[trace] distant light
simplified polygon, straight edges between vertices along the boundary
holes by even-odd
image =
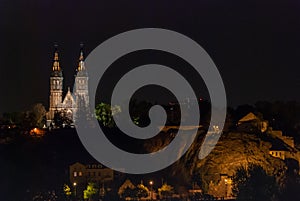
[[[149,184],[152,185],[153,185],[153,181],[150,181]]]
[[[75,182],[74,181],[73,186],[76,186],[78,184]]]

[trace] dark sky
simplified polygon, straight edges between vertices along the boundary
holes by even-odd
[[[61,58],[61,65],[64,70],[66,85],[72,85],[79,52],[79,43],[84,41],[87,54],[105,40],[117,34],[131,29],[149,27],[156,27],[170,29],[185,34],[199,43],[211,56],[218,68],[223,78],[227,93],[228,103],[233,106],[245,103],[253,103],[258,100],[300,100],[300,2],[296,0],[199,0],[184,1],[180,0],[160,1],[123,0],[117,1],[105,1],[45,0],[41,1],[35,0],[1,0],[0,7],[1,44],[0,53],[1,64],[0,71],[0,112],[21,110],[36,102],[41,102],[48,107],[49,87],[49,76],[52,64],[53,43],[58,42]]]

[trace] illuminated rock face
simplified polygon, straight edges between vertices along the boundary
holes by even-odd
[[[83,45],[81,45],[80,54],[78,63],[78,67],[76,69],[77,73],[75,77],[75,81],[73,90],[73,94],[68,86],[68,91],[63,99],[63,81],[64,77],[63,76],[62,69],[59,62],[59,54],[56,46],[55,48],[54,57],[51,75],[50,78],[50,90],[49,107],[49,111],[47,114],[47,121],[48,125],[53,122],[54,116],[56,112],[63,112],[65,116],[69,118],[74,121],[76,117],[76,113],[78,110],[78,108],[83,106],[88,107],[89,103],[88,86],[88,76],[85,65],[84,61],[83,50]]]
[[[282,179],[283,174],[282,173],[286,171],[288,167],[285,160],[273,157],[270,153],[270,150],[274,144],[279,144],[286,147],[285,143],[271,135],[265,134],[261,135],[235,131],[223,133],[219,141],[211,153],[207,157],[202,160],[198,160],[198,153],[199,153],[204,134],[200,133],[198,138],[181,160],[174,166],[172,175],[176,176],[185,177],[188,184],[192,182],[197,182],[203,191],[207,193],[210,193],[218,197],[230,197],[232,193],[231,184],[232,180],[231,179],[237,169],[242,166],[246,167],[250,164],[255,164],[261,166],[268,173],[275,176],[278,180]]]

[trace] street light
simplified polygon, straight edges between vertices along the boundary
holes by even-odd
[[[228,195],[227,197],[228,191],[228,181],[229,180],[225,179],[225,197],[227,200]]]
[[[73,183],[74,189],[74,194],[76,200],[77,188],[77,183],[75,182]]]
[[[149,182],[150,186],[150,200],[152,201],[152,197],[153,197],[152,193],[153,187],[153,181],[152,180]]]

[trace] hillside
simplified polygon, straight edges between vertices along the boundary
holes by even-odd
[[[156,180],[156,185],[160,184],[162,179],[173,185],[177,191],[182,188],[189,189],[193,182],[197,182],[205,191],[208,191],[209,182],[218,183],[220,179],[220,174],[232,176],[237,168],[242,165],[253,163],[260,165],[269,173],[274,175],[280,180],[288,166],[284,161],[273,157],[269,153],[269,149],[274,145],[286,148],[291,151],[296,151],[279,139],[271,135],[263,134],[255,134],[240,132],[229,132],[223,133],[216,146],[208,156],[202,160],[198,159],[199,150],[204,136],[204,131],[200,130],[193,144],[186,154],[176,163],[165,169],[155,173],[144,175],[123,175],[137,182],[143,180],[152,179]],[[39,139],[23,138],[18,138],[12,143],[0,146],[1,152],[7,154],[0,157],[1,164],[0,171],[7,173],[2,178],[0,185],[3,189],[2,194],[7,200],[18,200],[20,196],[43,190],[56,189],[59,193],[62,185],[68,181],[68,168],[70,164],[77,162],[88,163],[96,161],[89,155],[82,145],[75,131],[76,130],[58,130]],[[167,146],[170,141],[175,135],[169,135],[165,133],[155,137],[150,141],[141,144],[142,141],[124,143],[116,132],[110,132],[123,148],[136,151],[138,149],[142,152],[147,152],[157,150],[161,147]],[[12,194],[16,184],[18,187],[16,194]],[[16,182],[11,182],[12,177]],[[138,146],[134,150],[132,146]],[[140,148],[144,146],[144,151]]]
[[[209,155],[202,160],[197,159],[203,137],[199,134],[197,141],[192,146],[185,156],[174,166],[173,175],[182,175],[188,184],[193,180],[197,182],[204,190],[208,191],[208,186],[211,181],[215,184],[219,182],[221,174],[231,176],[235,173],[236,169],[241,166],[246,166],[251,163],[262,166],[269,174],[276,176],[278,180],[281,180],[285,171],[288,168],[284,161],[280,159],[272,157],[269,153],[269,149],[274,145],[286,147],[288,149],[293,149],[282,141],[270,135],[264,134],[259,135],[239,132],[229,132],[223,134],[215,147]]]

